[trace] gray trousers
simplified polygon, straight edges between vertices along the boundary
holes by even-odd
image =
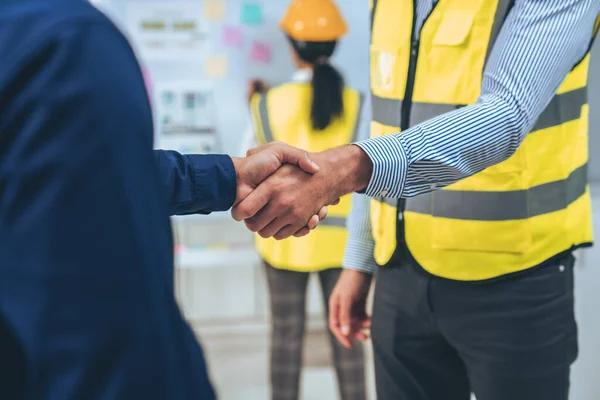
[[[574,314],[573,277],[574,257],[568,254],[539,267],[499,278],[477,282],[454,281],[430,275],[421,268],[408,263],[379,268],[375,291],[371,332],[374,352],[377,395],[378,400],[469,400],[472,391],[479,400],[568,400],[570,365],[578,357],[577,328]]]
[[[306,295],[309,273],[291,271],[277,269],[265,263],[265,267],[270,296],[272,327],[270,371],[273,400],[295,400],[299,398],[299,381],[302,362],[302,350],[305,322],[305,311]],[[366,400],[364,357],[362,345],[357,343],[352,349],[347,349],[339,344],[330,331],[330,336],[333,353],[333,361],[337,374],[339,388],[342,400]],[[341,272],[341,268],[336,268],[318,272],[320,280],[326,311],[328,312],[328,300]]]

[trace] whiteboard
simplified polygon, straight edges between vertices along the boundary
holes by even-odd
[[[273,85],[288,81],[294,71],[287,40],[278,25],[289,4],[287,0],[259,0],[255,1],[223,0],[223,20],[205,18],[206,3],[215,0],[102,0],[102,6],[105,12],[133,42],[135,38],[131,30],[132,10],[139,10],[140,15],[165,4],[178,7],[190,17],[198,17],[205,40],[204,45],[192,54],[185,49],[165,59],[147,59],[136,49],[140,59],[149,73],[153,84],[167,84],[172,81],[189,81],[190,85],[207,84],[213,88],[215,119],[215,130],[219,139],[220,152],[238,155],[240,151],[240,142],[247,128],[248,112],[246,93],[248,82],[251,78],[261,78]],[[350,29],[348,34],[340,42],[332,61],[342,72],[348,85],[367,93],[369,84],[369,20],[368,2],[364,0],[337,0],[338,4]],[[242,22],[244,8],[247,4],[258,5],[261,11],[262,23],[255,25],[247,25]],[[253,61],[251,55],[255,42],[266,46],[270,51],[269,62]],[[241,31],[242,43],[238,45],[225,44],[224,31],[232,29]],[[207,69],[222,67],[224,59],[226,72],[220,75]],[[206,68],[211,61],[219,66]],[[157,139],[156,144],[160,145],[161,141]]]

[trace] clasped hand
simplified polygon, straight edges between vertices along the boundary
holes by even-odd
[[[355,146],[348,146],[319,153],[309,153],[278,142],[274,142],[249,151],[246,158],[234,160],[238,182],[237,198],[232,211],[233,218],[238,221],[243,221],[250,230],[265,238],[273,237],[279,240],[292,236],[304,236],[317,226],[327,213],[326,206],[336,204],[341,196],[366,186],[372,167],[363,169],[366,173],[359,173],[357,168],[363,160],[360,156],[361,150]]]

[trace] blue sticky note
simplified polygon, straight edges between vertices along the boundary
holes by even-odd
[[[248,25],[259,25],[263,23],[263,16],[262,12],[261,5],[257,3],[244,3],[242,6],[242,13],[241,15],[242,19],[242,23]]]

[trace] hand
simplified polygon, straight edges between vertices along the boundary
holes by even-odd
[[[236,172],[237,184],[236,200],[234,204],[234,207],[245,198],[263,181],[285,164],[294,165],[306,172],[313,174],[319,171],[319,167],[311,160],[306,152],[280,143],[275,142],[271,144],[266,145],[259,151],[249,151],[246,158],[233,158],[234,167]],[[313,215],[305,226],[296,231],[295,234],[298,237],[306,235],[310,230],[316,228],[319,222],[327,216],[327,207],[322,207],[318,212]]]
[[[249,229],[264,237],[273,236],[277,239],[283,239],[292,235],[307,224],[307,221],[325,205],[335,204],[342,195],[366,188],[372,172],[372,163],[368,156],[357,146],[350,145],[324,152],[311,154],[310,158],[319,164],[319,172],[311,175],[295,168],[285,166],[272,175],[232,209],[232,216],[239,221],[245,220]],[[257,148],[254,154],[268,150]]]
[[[343,270],[329,300],[329,328],[341,344],[348,348],[352,348],[352,339],[364,341],[369,336],[363,331],[370,328],[371,324],[371,318],[366,312],[366,301],[369,293],[372,276],[361,272],[350,270]]]

